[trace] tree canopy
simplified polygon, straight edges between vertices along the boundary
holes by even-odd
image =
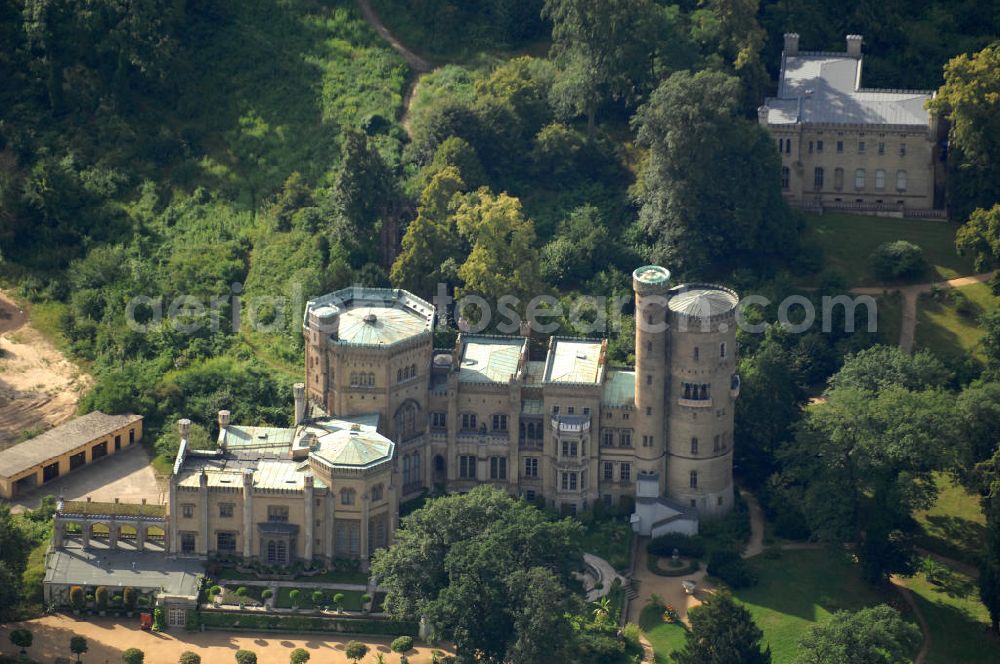
[[[580,526],[571,520],[554,520],[527,503],[514,500],[495,488],[481,485],[467,494],[438,498],[403,519],[395,541],[389,548],[377,551],[371,566],[372,577],[387,590],[384,609],[395,617],[413,619],[426,615],[441,637],[454,641],[459,654],[498,664],[515,659],[526,664],[550,662],[555,649],[568,648],[572,644],[571,627],[565,615],[573,605],[573,599],[566,587],[572,572],[580,567],[582,554],[575,536]]]
[[[673,654],[673,660],[678,664],[771,664],[770,648],[761,648],[763,633],[753,620],[748,610],[735,602],[730,594],[724,590],[714,594],[710,600],[690,611],[691,629],[687,632],[683,649]]]
[[[896,609],[885,604],[854,611],[837,611],[827,620],[811,627],[799,643],[798,664],[842,664],[848,662],[855,664],[905,664],[909,662],[921,639],[919,628],[905,620]]]

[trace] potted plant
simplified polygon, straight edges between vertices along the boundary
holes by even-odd
[[[26,655],[26,649],[32,645],[33,639],[32,633],[26,629],[15,629],[10,632],[9,637],[11,643],[20,649],[20,655],[25,658]]]
[[[343,612],[343,605],[345,597],[343,593],[336,593],[332,598],[335,605],[338,613]]]
[[[105,616],[108,604],[108,589],[102,585],[96,588],[94,595],[97,608],[100,616]]]
[[[74,615],[79,615],[85,604],[85,595],[83,589],[79,586],[72,586],[70,590],[69,597],[73,610]]]
[[[246,598],[249,592],[248,588],[244,586],[240,586],[236,591],[236,593],[238,600],[240,610],[244,609],[246,601]]]
[[[311,596],[313,607],[318,610],[322,608],[325,598],[324,593],[319,590],[314,590]]]
[[[132,617],[136,607],[137,601],[137,591],[132,587],[127,587],[123,589],[122,597],[122,601],[128,617]]]

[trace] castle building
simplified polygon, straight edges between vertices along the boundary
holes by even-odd
[[[935,202],[938,164],[935,147],[939,139],[938,123],[925,107],[935,92],[862,88],[862,36],[847,35],[845,52],[808,52],[799,50],[799,34],[785,33],[777,96],[766,99],[758,111],[759,122],[774,136],[781,158],[781,184],[783,195],[791,204],[808,209],[846,209],[896,216],[943,216]]]
[[[459,493],[485,483],[572,514],[601,503],[633,509],[633,528],[645,535],[672,531],[697,532],[698,519],[724,515],[733,507],[732,456],[734,405],[739,393],[736,345],[736,293],[720,286],[703,284],[669,285],[670,273],[660,266],[644,266],[632,273],[636,302],[636,367],[609,366],[606,339],[551,337],[545,359],[532,359],[527,337],[460,334],[454,348],[434,349],[435,307],[401,289],[347,288],[307,302],[304,318],[305,382],[295,387],[294,426],[286,428],[236,426],[222,410],[217,448],[209,451],[191,450],[183,439],[170,483],[168,551],[180,555],[234,554],[279,565],[298,560],[357,558],[365,565],[372,551],[391,542],[398,523],[399,504],[433,488]],[[180,421],[182,439],[190,424]]]

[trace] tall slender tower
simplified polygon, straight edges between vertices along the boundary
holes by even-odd
[[[635,341],[636,364],[635,371],[635,435],[633,439],[638,475],[657,475],[661,494],[665,488],[666,431],[667,405],[666,401],[667,367],[669,354],[668,341],[668,308],[670,272],[662,266],[647,265],[633,271],[633,286],[636,300],[635,307],[636,336]]]
[[[732,455],[735,401],[739,394],[740,382],[737,374],[736,321],[737,293],[721,286],[702,284],[685,284],[671,290],[669,302],[669,321],[670,368],[668,400],[670,407],[667,471],[667,495],[684,506],[696,508],[700,517],[715,517],[727,513],[733,505]]]

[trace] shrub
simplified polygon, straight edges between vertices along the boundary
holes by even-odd
[[[343,610],[343,605],[345,597],[344,593],[337,593],[332,598],[333,602],[336,606],[337,610],[339,611]]]
[[[349,641],[345,647],[345,654],[347,658],[355,662],[356,662],[366,656],[369,650],[368,646],[358,641]]]
[[[88,652],[88,644],[86,638],[79,636],[73,636],[70,640],[70,652],[78,656],[82,654]]]
[[[164,627],[164,612],[162,608],[156,607],[153,612],[153,620],[152,629],[155,631],[162,631]]]
[[[240,649],[235,653],[235,657],[237,664],[257,664],[257,654],[253,651],[244,649]]]
[[[310,660],[310,653],[303,648],[295,648],[290,655],[290,664],[303,664]]]
[[[144,653],[142,650],[133,647],[125,650],[122,654],[122,658],[123,664],[143,664],[144,660]]]
[[[123,592],[123,604],[128,611],[133,611],[136,606],[138,595],[134,587],[126,587]]]
[[[289,592],[289,599],[293,607],[297,607],[299,604],[299,600],[301,593],[299,589],[294,589]]]
[[[222,588],[218,585],[213,585],[208,589],[207,594],[209,598],[214,598],[222,593]]]
[[[869,259],[870,266],[873,274],[878,278],[885,281],[903,279],[909,279],[921,276],[926,271],[927,265],[921,248],[913,243],[903,240],[882,243],[872,254]]]
[[[403,653],[413,649],[413,638],[409,636],[400,636],[393,640],[390,645],[391,650],[398,653]]]
[[[111,604],[117,606],[122,605],[123,598],[121,594],[114,594],[111,599]]]
[[[76,609],[82,609],[85,604],[85,597],[83,589],[79,586],[72,586],[69,594],[71,605]]]
[[[711,554],[708,565],[708,573],[721,579],[734,589],[749,587],[757,584],[757,577],[746,561],[736,551],[728,549],[720,549]]]
[[[26,648],[31,647],[33,640],[32,632],[26,629],[15,629],[10,632],[9,637],[10,642],[20,649],[23,655]]]
[[[647,545],[647,552],[654,555],[667,557],[672,556],[674,549],[678,550],[680,555],[695,558],[704,557],[706,548],[704,539],[698,536],[691,536],[679,533],[670,533],[651,540]]]
[[[370,595],[366,593],[361,595],[360,600],[362,604],[363,605],[367,604],[371,602],[371,595]]]
[[[108,604],[108,592],[107,588],[103,586],[100,586],[96,588],[94,595],[96,604],[99,610],[105,610]]]
[[[311,600],[314,607],[318,607],[322,605],[324,601],[324,592],[317,590],[312,592],[311,596]]]
[[[264,600],[270,599],[273,595],[273,591],[269,588],[264,590],[261,594],[261,598]]]
[[[201,659],[200,655],[191,651],[186,651],[181,654],[179,659],[178,664],[201,664]]]
[[[237,589],[235,594],[239,597],[243,598],[249,595],[249,590],[246,586],[242,586]]]
[[[622,636],[625,641],[628,648],[633,651],[641,651],[642,646],[640,642],[641,634],[641,630],[638,625],[631,623],[627,623],[622,630]]]

